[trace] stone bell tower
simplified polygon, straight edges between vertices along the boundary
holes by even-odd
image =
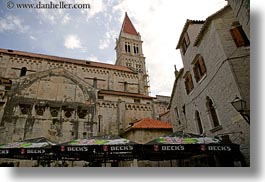
[[[125,66],[138,73],[139,79],[138,93],[140,94],[149,95],[148,90],[149,87],[148,82],[148,77],[146,69],[145,60],[145,58],[143,54],[142,45],[143,42],[140,35],[136,30],[128,16],[125,12],[125,17],[122,26],[119,37],[116,41],[116,48],[115,46],[116,54],[116,61],[115,65]]]

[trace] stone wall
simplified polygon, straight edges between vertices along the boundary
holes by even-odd
[[[238,19],[244,30],[248,38],[250,39],[250,0],[228,0],[229,5],[230,5],[233,10],[234,16]]]
[[[68,141],[74,138],[82,138],[92,134],[95,127],[96,129],[95,105],[97,94],[95,89],[87,85],[84,81],[72,74],[62,68],[56,69],[57,68],[18,78],[13,80],[12,90],[6,94],[7,99],[2,113],[3,117],[1,121],[1,127],[5,128],[1,136],[0,141],[15,141],[38,137],[42,136],[56,142],[63,142]]]
[[[125,136],[128,140],[135,141],[135,142],[140,144],[144,144],[153,140],[157,138],[165,135],[173,133],[171,129],[163,129],[165,130],[159,129],[132,129],[132,130],[126,133]]]
[[[139,78],[137,73],[108,68],[110,67],[106,66],[105,68],[103,63],[100,67],[90,66],[89,61],[86,62],[81,60],[70,60],[70,59],[66,62],[55,60],[59,58],[55,58],[52,60],[36,57],[37,58],[27,56],[33,54],[18,55],[20,54],[9,54],[8,51],[1,50],[0,63],[0,77],[3,77],[13,79],[20,77],[21,70],[24,66],[27,70],[26,75],[28,75],[39,72],[51,69],[58,68],[63,68],[68,71],[84,80],[92,86],[93,86],[96,79],[96,87],[99,89],[112,90],[121,91],[125,91],[124,86],[124,82],[128,82],[127,92],[138,93],[140,87],[144,87],[139,85]],[[14,53],[13,51],[9,53]]]
[[[249,154],[250,142],[249,126],[239,113],[234,109],[231,103],[236,97],[249,98],[249,48],[237,48],[230,33],[231,23],[235,21],[231,8],[226,8],[208,24],[202,37],[199,44],[195,47],[189,47],[183,59],[184,67],[184,72],[180,71],[177,76],[173,90],[172,99],[170,109],[171,117],[173,124],[174,130],[183,130],[187,132],[195,133],[199,134],[199,128],[197,120],[195,116],[195,112],[198,111],[202,125],[203,131],[207,136],[215,136],[228,135],[233,143],[239,144],[248,163],[249,161]],[[207,70],[205,75],[197,82],[195,80],[192,62],[198,54],[202,56]],[[183,76],[188,70],[192,75],[194,87],[192,91],[188,94],[186,93]],[[211,99],[220,124],[219,126],[214,126],[207,105],[207,97]],[[190,46],[193,46],[192,40]]]

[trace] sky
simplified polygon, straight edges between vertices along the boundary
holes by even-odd
[[[151,96],[160,95],[170,96],[171,94],[174,81],[174,65],[179,69],[183,67],[180,52],[176,47],[179,37],[187,19],[198,20],[204,20],[227,4],[226,0],[187,0],[183,1],[175,0],[77,0],[66,0],[64,3],[89,4],[91,8],[71,9],[20,9],[16,7],[16,3],[31,3],[36,5],[40,2],[43,4],[52,2],[59,3],[59,0],[0,0],[0,48],[9,49],[65,57],[114,64],[116,60],[115,41],[119,34],[126,11],[136,29],[140,34],[143,41],[143,50],[149,75]],[[10,1],[15,6],[10,9]]]

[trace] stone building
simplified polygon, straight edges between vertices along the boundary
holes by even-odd
[[[145,118],[138,121],[134,123],[131,123],[131,126],[126,129],[125,130],[123,134],[124,137],[130,140],[140,144],[144,144],[157,138],[165,135],[170,134],[174,131],[172,129],[172,125],[170,122],[160,121],[162,120],[157,120],[150,118]]]
[[[0,143],[4,143],[43,136],[55,142],[63,142],[71,140],[75,138],[85,138],[90,136],[107,135],[118,135],[124,131],[131,123],[143,118],[154,118],[163,112],[167,112],[167,105],[164,98],[149,96],[148,76],[146,70],[145,60],[142,47],[143,42],[140,35],[136,30],[126,13],[119,36],[116,42],[116,48],[117,59],[114,65],[110,64],[45,55],[12,50],[0,49],[0,79]]]
[[[234,15],[239,22],[239,23],[242,27],[245,33],[249,40],[250,38],[250,0],[227,0],[229,4],[233,11]]]
[[[176,48],[180,50],[184,67],[175,73],[176,77],[173,88],[169,107],[170,111],[171,121],[173,125],[174,131],[182,131],[209,136],[228,136],[232,142],[240,145],[240,148],[249,166],[250,158],[250,129],[249,125],[239,113],[233,107],[231,103],[236,97],[241,98],[246,101],[248,111],[250,106],[250,52],[249,41],[237,19],[234,15],[231,7],[228,5],[223,8],[209,17],[204,21],[187,20],[180,37]]]

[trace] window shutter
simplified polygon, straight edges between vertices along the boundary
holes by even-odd
[[[182,44],[181,48],[182,46],[182,51],[183,55],[185,55],[187,48],[187,44],[186,46],[185,40],[183,40]]]
[[[203,76],[206,72],[206,69],[204,61],[202,56],[200,56],[199,59],[199,63],[201,70]]]
[[[186,54],[185,53],[183,49],[183,46],[181,46],[180,49],[182,55]]]
[[[189,89],[188,86],[189,88],[188,83],[188,79],[186,77],[185,81],[185,85],[186,93],[189,94]]]
[[[190,73],[186,76],[185,81],[185,86],[187,94],[189,94],[194,87],[193,84],[191,74]]]
[[[241,33],[242,38],[244,41],[244,46],[249,46],[250,44],[249,40],[246,35],[241,25],[240,27],[236,27],[238,28],[240,33]]]
[[[239,29],[239,27],[238,27],[231,29],[230,32],[232,36],[232,37],[234,40],[237,47],[245,46],[245,43],[243,38]]]
[[[199,80],[199,77],[198,70],[196,65],[194,65],[193,69],[196,82],[200,81]]]
[[[187,45],[187,47],[190,43],[189,37],[187,32],[185,32],[184,37],[185,40]]]
[[[191,91],[192,90],[194,86],[193,87],[193,83],[192,78],[190,73],[188,77],[189,79],[188,78],[189,82],[189,87],[190,85],[189,90]]]

